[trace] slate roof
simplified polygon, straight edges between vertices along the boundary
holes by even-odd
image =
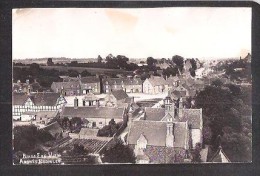
[[[201,125],[202,127],[202,113],[201,109],[183,109],[184,119],[188,120],[188,123],[192,125],[191,127],[194,129],[199,129],[200,127]]]
[[[146,120],[153,121],[161,121],[161,120],[165,115],[165,109],[163,108],[153,108],[147,107],[145,108]]]
[[[140,120],[138,121],[133,121],[131,125],[127,140],[128,140],[128,144],[132,144],[136,145],[137,141],[142,133],[144,136],[147,140],[147,145],[154,146],[166,146],[167,125],[167,122],[149,121],[144,120]],[[175,139],[174,143],[174,147],[184,148],[185,146],[185,141],[187,141],[186,137],[189,137],[186,135],[188,128],[187,130],[187,126],[186,122],[175,122],[174,129],[174,135]]]
[[[148,80],[151,84],[153,86],[168,85],[168,82],[162,77],[156,76],[152,76],[154,77],[148,78]]]
[[[52,106],[56,105],[57,101],[57,100],[60,96],[60,94],[59,93],[45,92],[41,92],[37,93],[32,93],[29,95],[28,95],[24,93],[13,93],[13,105],[23,105],[27,99],[29,97],[33,102],[36,106]]]
[[[202,125],[202,114],[201,109],[183,109],[183,113],[184,117],[181,121],[188,121],[189,124],[191,124],[192,129],[200,129],[200,128]],[[151,121],[161,121],[165,115],[165,109],[163,108],[154,108],[146,107],[145,109],[146,119],[144,120]]]
[[[111,118],[118,119],[123,119],[122,117],[124,112],[124,108],[103,107],[97,107],[99,108],[93,107],[77,107],[77,109],[76,109],[73,107],[65,107],[63,112],[62,115],[64,117],[73,117],[90,118],[104,118],[113,119]]]
[[[88,83],[99,83],[100,81],[100,79],[95,76],[90,76],[86,77],[81,77],[80,79],[81,83],[85,84]]]
[[[64,90],[69,89],[79,89],[80,87],[80,83],[77,81],[71,81],[69,82],[53,82],[51,87],[55,86],[55,88],[61,89],[63,86],[63,89],[66,89]]]
[[[102,81],[105,86],[106,82],[108,82],[109,85],[142,85],[142,80],[139,78],[106,78],[102,80]]]
[[[129,97],[124,90],[115,90],[110,93],[118,100],[120,100],[125,99]]]

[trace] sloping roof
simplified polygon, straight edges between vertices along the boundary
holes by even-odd
[[[44,130],[48,132],[54,137],[57,137],[55,136],[63,131],[63,130],[57,121],[56,121],[52,123],[51,124],[46,126],[47,127],[41,128]]]
[[[97,136],[98,130],[100,129],[88,128],[81,128],[79,135],[83,135],[90,136],[90,137],[93,136]]]
[[[31,93],[30,98],[36,106],[52,106],[56,105],[57,101],[57,100],[60,96],[60,94],[59,93],[47,92],[43,92],[39,93]]]
[[[167,81],[169,85],[173,85],[173,83],[180,80],[178,76],[171,76],[168,78],[167,78],[166,82]]]
[[[28,97],[28,95],[24,93],[13,93],[13,105],[23,105],[27,99]]]
[[[110,93],[118,100],[120,100],[125,99],[129,97],[124,90],[115,90]]]
[[[99,83],[100,81],[100,79],[95,76],[88,76],[86,77],[81,77],[80,79],[81,83],[85,83],[83,84],[88,83]]]
[[[97,107],[99,108],[93,107],[79,107],[76,109],[73,107],[65,107],[63,112],[62,115],[64,117],[73,117],[90,118],[104,118],[113,119],[111,118],[118,119],[122,119],[123,114],[124,112],[124,108],[103,107]]]
[[[153,121],[161,121],[161,120],[165,115],[165,109],[163,108],[153,108],[147,107],[145,108],[146,120]]]
[[[27,99],[28,98],[30,98],[36,106],[52,106],[56,105],[57,101],[57,100],[60,96],[60,94],[59,93],[45,92],[41,92],[37,93],[32,93],[29,95],[28,95],[24,93],[13,93],[13,105],[23,105]]]
[[[181,91],[177,90],[175,90],[171,92],[171,99],[176,100],[182,97],[185,97],[186,95],[186,91],[185,90]]]
[[[59,112],[57,111],[41,111],[37,112],[34,112],[37,117],[44,117],[51,118],[56,117]]]
[[[201,109],[183,109],[184,119],[188,120],[188,123],[192,125],[191,127],[194,129],[199,129],[200,127],[201,125],[202,127],[202,118],[201,120],[202,113]]]
[[[66,89],[79,89],[80,87],[80,83],[77,81],[72,81],[68,82],[53,82],[52,85],[54,85],[56,88],[61,89],[61,88]]]
[[[107,81],[109,85],[142,85],[142,80],[139,78],[106,78],[102,80],[103,84],[106,84]]]
[[[92,93],[87,93],[84,97],[83,99],[86,100],[91,100],[96,101],[94,100],[99,100],[99,98],[95,95]]]
[[[128,144],[132,144],[136,145],[137,141],[142,133],[144,136],[147,140],[147,145],[154,146],[166,146],[167,125],[167,122],[149,121],[144,120],[140,120],[138,121],[134,121],[131,125],[127,140],[128,140]],[[174,141],[174,147],[178,147],[183,148],[185,147],[186,136],[187,130],[186,125],[187,127],[186,122],[175,122],[174,129],[174,136],[175,140]]]
[[[222,148],[223,147],[219,147],[219,149],[217,151],[209,161],[210,162],[227,163],[231,162],[224,152]]]
[[[168,85],[168,82],[162,77],[156,76],[152,76],[154,77],[148,78],[148,80],[151,84],[153,86]]]

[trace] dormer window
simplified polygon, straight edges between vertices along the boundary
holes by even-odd
[[[147,145],[147,140],[143,134],[142,133],[137,141],[137,148],[140,149],[145,149]]]

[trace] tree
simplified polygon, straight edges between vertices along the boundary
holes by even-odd
[[[115,119],[111,119],[109,122],[109,125],[104,126],[103,128],[98,131],[97,136],[99,136],[112,137],[117,131],[120,127],[121,125],[121,123],[115,124],[117,123],[113,120]]]
[[[48,58],[47,62],[47,66],[51,66],[54,65],[53,60],[52,62],[52,58]]]
[[[211,85],[217,87],[221,87],[223,84],[223,82],[219,79],[215,79],[217,80],[212,81]]]
[[[172,61],[175,65],[176,63],[177,68],[181,71],[183,70],[184,64],[184,58],[178,55],[176,55],[172,57]]]
[[[114,145],[109,147],[101,153],[103,155],[102,160],[103,162],[114,163],[135,163],[135,159],[136,159],[133,151],[128,145],[124,145],[120,140],[116,140]]]
[[[152,66],[157,63],[157,60],[152,57],[148,57],[146,63],[147,61],[148,66]]]
[[[81,72],[81,75],[82,77],[91,76],[91,72],[90,74],[87,70],[83,70],[85,71]]]
[[[101,63],[103,59],[102,58],[99,54],[97,60],[98,63]]]

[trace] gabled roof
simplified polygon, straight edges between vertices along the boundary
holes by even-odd
[[[103,84],[106,84],[107,81],[109,85],[142,85],[142,80],[139,78],[106,78],[102,80]]]
[[[228,163],[231,162],[224,152],[222,148],[223,147],[219,147],[219,149],[217,151],[209,161],[210,162],[224,163]]]
[[[100,129],[90,128],[81,128],[80,133],[79,131],[79,135],[85,135],[90,137],[97,136],[98,130]]]
[[[77,109],[76,109],[73,107],[65,107],[63,112],[62,115],[64,117],[72,117],[91,118],[102,118],[113,119],[111,118],[118,119],[122,119],[124,111],[124,108],[103,107],[97,107],[99,108],[93,107],[77,107]]]
[[[54,86],[59,89],[63,89],[61,88],[66,89],[78,89],[80,88],[80,84],[79,81],[71,81],[69,82],[54,82],[53,81],[52,86]]]
[[[160,121],[160,122],[156,121],[152,121],[140,120],[138,121],[133,121],[131,125],[127,140],[128,140],[128,144],[132,144],[136,145],[139,138],[141,134],[144,136],[147,141],[147,145],[154,146],[166,146],[167,125],[167,122]],[[175,137],[174,143],[174,147],[177,147],[184,148],[187,135],[186,134],[188,131],[187,127],[186,122],[175,122],[174,129],[174,139]]]
[[[22,93],[13,93],[13,105],[23,105],[28,98],[30,98],[35,105],[38,106],[52,106],[56,105],[57,101],[57,100],[60,96],[60,94],[59,93],[45,92],[39,92],[37,93],[32,93],[29,95]]]
[[[81,77],[80,79],[81,83],[85,84],[86,83],[99,83],[100,81],[100,79],[95,76],[89,76],[85,77]]]
[[[55,136],[63,131],[63,130],[57,121],[56,121],[52,123],[51,124],[46,126],[47,127],[41,128],[44,130],[48,132],[54,137],[57,137]]]
[[[91,100],[92,101],[99,100],[99,98],[95,95],[92,93],[87,93],[84,97],[83,99],[86,100]]]
[[[145,109],[145,113],[146,117],[145,115],[146,120],[153,121],[161,121],[161,120],[165,115],[165,109],[163,108],[154,108],[146,107]]]
[[[28,95],[24,93],[13,93],[13,103],[11,104],[16,105],[23,105],[27,99],[28,97]]]
[[[129,97],[124,90],[115,90],[110,93],[118,100],[120,100],[125,99]]]
[[[40,93],[31,93],[30,98],[36,106],[52,106],[56,105],[57,101],[60,96],[60,94],[59,93],[47,92],[46,93],[42,92]]]
[[[150,83],[152,86],[169,85],[168,84],[168,82],[162,77],[156,76],[152,76],[154,77],[148,78],[147,79]]]

